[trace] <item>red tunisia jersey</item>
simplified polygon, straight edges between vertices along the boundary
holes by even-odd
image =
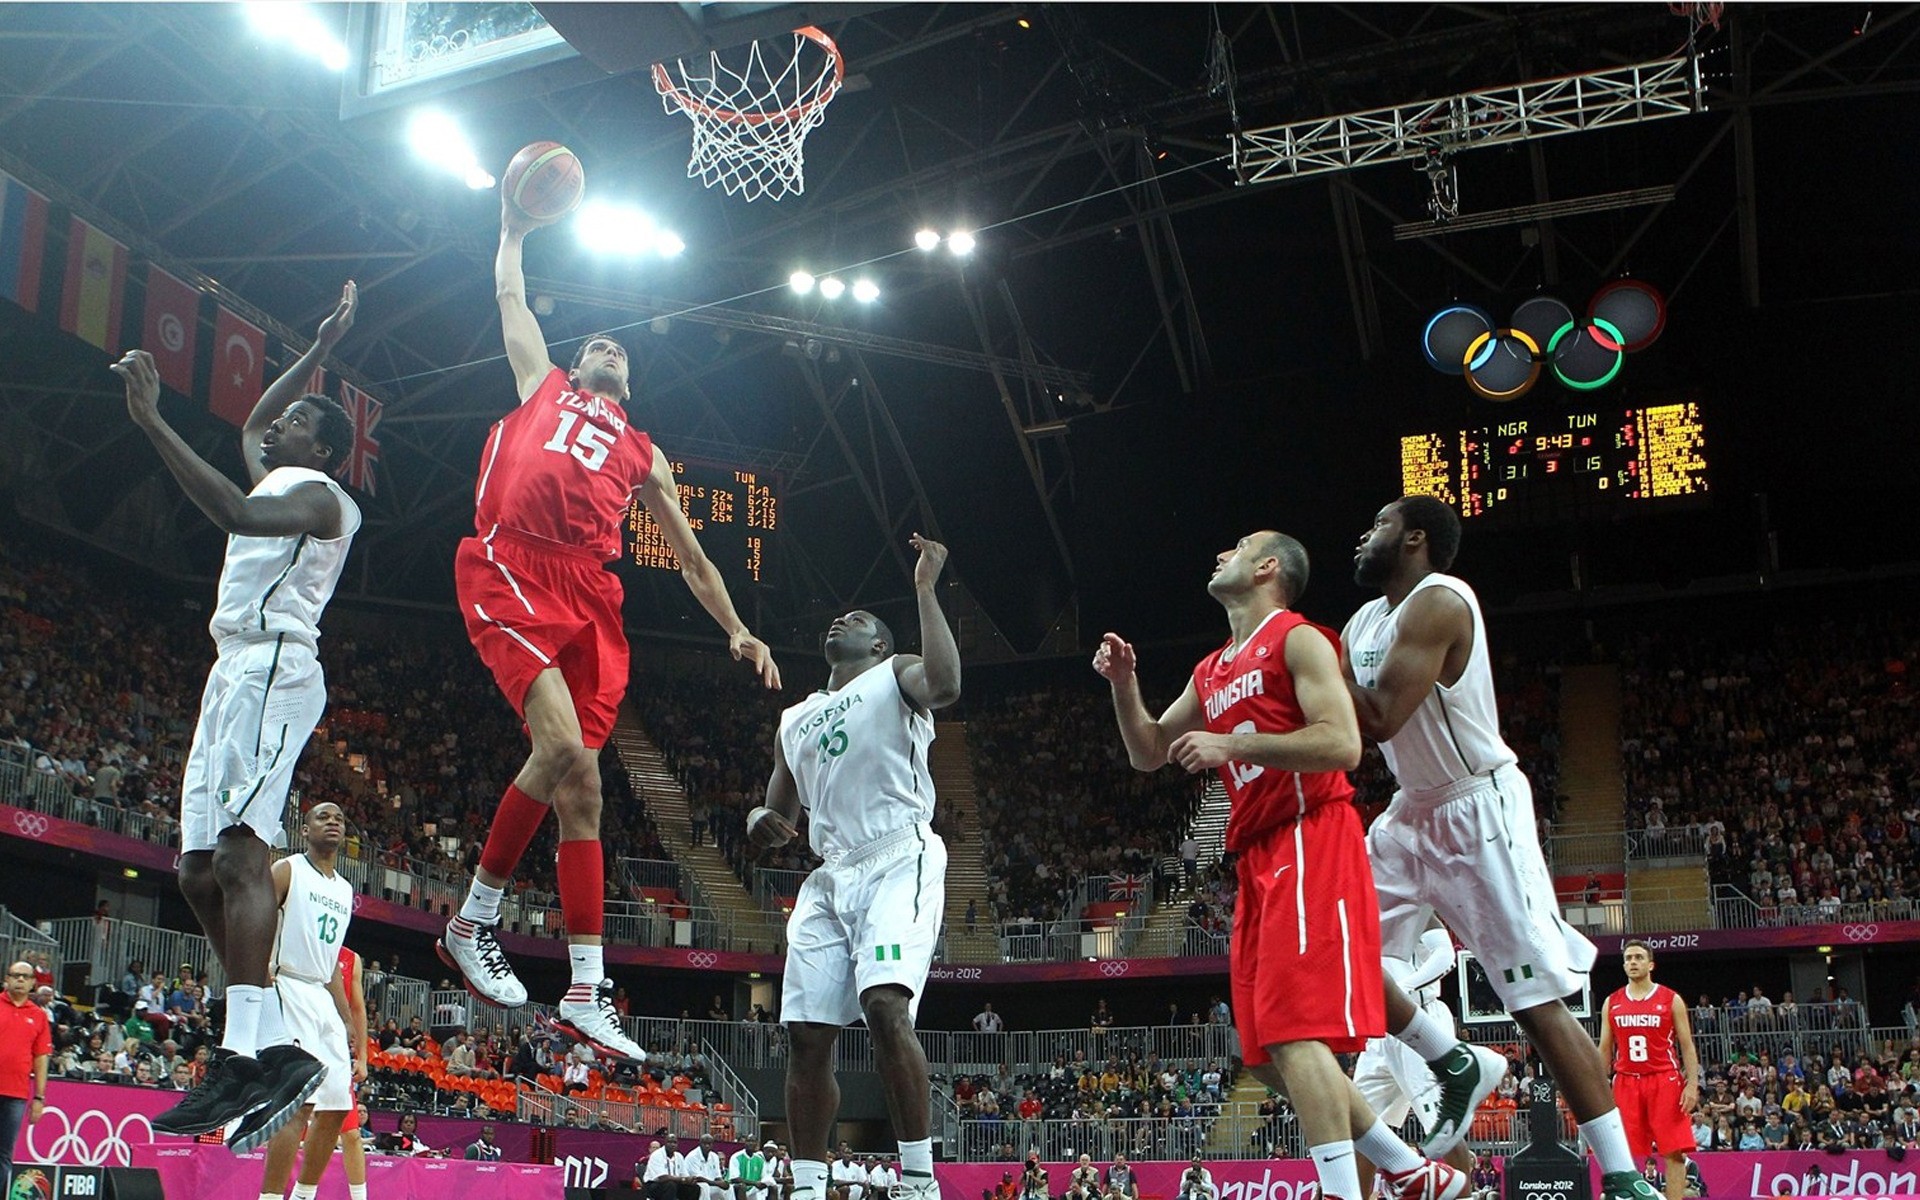
[[[1607,1010],[1615,1043],[1613,1069],[1616,1074],[1663,1075],[1681,1070],[1672,1007],[1678,995],[1671,989],[1657,983],[1649,997],[1637,1000],[1632,998],[1625,987],[1614,992],[1607,1001]]]
[[[571,388],[567,374],[555,366],[532,396],[494,424],[482,454],[476,491],[476,531],[484,537],[498,527],[595,554],[604,561],[618,556],[621,548],[621,526],[631,495],[652,469],[653,447],[647,433],[631,427],[619,403]]]
[[[339,950],[338,959],[344,990],[350,1001],[353,994],[356,954],[345,946]]]
[[[1231,643],[1200,662],[1192,677],[1209,733],[1287,733],[1306,725],[1285,660],[1285,640],[1294,628],[1309,624],[1339,648],[1338,634],[1285,609],[1270,614],[1237,652]],[[1238,851],[1276,830],[1292,825],[1309,812],[1329,804],[1350,802],[1354,790],[1344,771],[1290,772],[1230,761],[1218,769],[1232,802],[1225,842],[1228,851]]]

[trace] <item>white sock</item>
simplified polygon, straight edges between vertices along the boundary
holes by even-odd
[[[1422,1164],[1422,1157],[1405,1143],[1377,1116],[1372,1126],[1353,1143],[1355,1149],[1383,1172],[1397,1174],[1416,1169]]]
[[[571,982],[574,987],[596,988],[605,978],[603,944],[571,943],[568,952],[571,969]]]
[[[492,925],[498,921],[501,903],[505,888],[492,887],[483,883],[476,874],[471,883],[468,893],[459,910],[458,916],[477,925]]]
[[[350,1183],[348,1185],[348,1192],[350,1200],[367,1200],[367,1183]]]
[[[235,984],[228,986],[225,1021],[225,1030],[221,1046],[244,1056],[252,1057],[257,1053],[259,1021],[264,1000],[264,989],[254,985]]]
[[[793,1200],[824,1200],[828,1173],[827,1164],[823,1161],[794,1159],[792,1163],[794,1183]]]
[[[926,1138],[911,1142],[903,1141],[898,1143],[901,1162],[901,1175],[903,1180],[932,1179],[932,1163],[931,1138]]]
[[[256,1046],[260,1049],[292,1043],[284,1022],[282,1009],[277,989],[269,987],[263,991],[256,1033]]]
[[[1354,1156],[1354,1142],[1347,1140],[1310,1147],[1322,1194],[1328,1200],[1366,1200],[1360,1189],[1357,1167]]]
[[[1600,1116],[1579,1124],[1579,1131],[1593,1152],[1603,1174],[1637,1170],[1624,1130],[1623,1122],[1618,1110],[1614,1109]]]
[[[1458,1038],[1422,1009],[1416,1007],[1412,1018],[1404,1028],[1394,1032],[1393,1036],[1420,1055],[1423,1060],[1431,1064],[1445,1057],[1460,1043]]]
[[[263,1190],[260,1194],[260,1200],[282,1200],[281,1194]]]
[[[318,1192],[318,1185],[295,1182],[291,1191],[289,1200],[315,1200]]]

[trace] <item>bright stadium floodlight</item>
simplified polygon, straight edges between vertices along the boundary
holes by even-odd
[[[952,254],[963,257],[970,254],[976,247],[976,239],[972,234],[964,231],[956,231],[947,237],[947,245]]]
[[[914,235],[914,241],[917,248],[923,251],[931,251],[937,249],[942,239],[940,234],[936,230],[923,228]]]
[[[863,278],[856,281],[852,286],[852,294],[854,299],[861,303],[871,303],[879,299],[880,291],[878,286],[872,279]]]
[[[463,180],[468,187],[477,190],[494,187],[494,178],[481,167],[468,139],[455,121],[444,112],[434,108],[417,112],[410,124],[408,134],[409,145],[417,157],[437,168]]]
[[[677,235],[659,228],[649,215],[632,206],[604,201],[593,201],[582,206],[575,219],[576,233],[581,243],[593,249],[630,256],[653,255],[669,257],[684,250],[685,244]]]
[[[829,300],[836,300],[846,291],[846,285],[841,279],[829,277],[820,281],[819,287],[822,297]]]
[[[346,47],[328,24],[309,4],[256,0],[244,6],[250,23],[260,35],[291,45],[317,59],[330,71],[341,72],[349,65],[349,55]]]
[[[813,275],[803,270],[796,270],[789,277],[788,284],[796,294],[805,295],[811,292],[815,288],[816,280]]]

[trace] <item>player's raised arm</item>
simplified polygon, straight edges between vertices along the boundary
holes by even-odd
[[[135,423],[144,431],[190,500],[226,533],[257,537],[314,535],[328,540],[342,534],[342,508],[330,488],[320,483],[303,483],[280,495],[250,496],[204,460],[168,425],[158,410],[160,385],[157,367],[148,351],[131,350],[110,368],[125,381],[128,410]],[[307,424],[315,418],[309,406],[302,406],[276,419]]]
[[[508,201],[503,190],[501,233],[495,264],[496,296],[501,315],[505,351],[516,380],[516,393],[522,403],[532,396],[553,367],[542,331],[528,304],[522,259],[524,236],[539,225]]]
[[[698,601],[729,638],[729,649],[735,660],[750,660],[767,689],[780,688],[780,674],[768,647],[750,633],[736,611],[721,573],[705,554],[683,512],[669,461],[656,449],[649,474],[637,490],[642,502],[662,531],[679,560],[683,577]]]
[[[357,310],[357,285],[350,279],[345,285],[335,310],[320,324],[314,343],[267,388],[248,417],[240,434],[242,455],[252,482],[258,485],[268,469],[260,460],[258,449],[273,422],[304,394],[312,375],[352,326]]]
[[[1473,636],[1472,615],[1465,602],[1449,588],[1425,588],[1405,601],[1397,632],[1373,688],[1361,687],[1353,678],[1350,663],[1344,665],[1346,685],[1358,715],[1361,733],[1377,741],[1386,741],[1397,734],[1439,683],[1450,649]]]
[[[1340,669],[1338,656],[1331,638],[1311,625],[1301,624],[1286,635],[1285,658],[1305,724],[1285,733],[1213,733],[1193,730],[1174,739],[1167,752],[1170,760],[1193,772],[1218,768],[1229,761],[1295,772],[1348,771],[1358,765],[1362,748],[1358,723]]]
[[[1167,764],[1169,747],[1176,738],[1204,727],[1196,690],[1192,681],[1156,721],[1146,711],[1136,674],[1137,658],[1134,647],[1114,633],[1106,633],[1092,661],[1093,669],[1110,683],[1117,723],[1128,752],[1130,764],[1137,771],[1152,771]]]
[[[914,574],[914,584],[921,630],[922,655],[918,657],[900,656],[896,670],[901,690],[921,708],[936,709],[948,706],[958,700],[961,690],[961,664],[955,638],[938,600],[935,585],[948,557],[947,547],[915,532],[909,542],[920,552]]]

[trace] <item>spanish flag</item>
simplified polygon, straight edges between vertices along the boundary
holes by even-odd
[[[71,217],[67,264],[60,319],[61,327],[113,355],[122,351],[120,336],[128,258],[127,248],[79,217]]]

